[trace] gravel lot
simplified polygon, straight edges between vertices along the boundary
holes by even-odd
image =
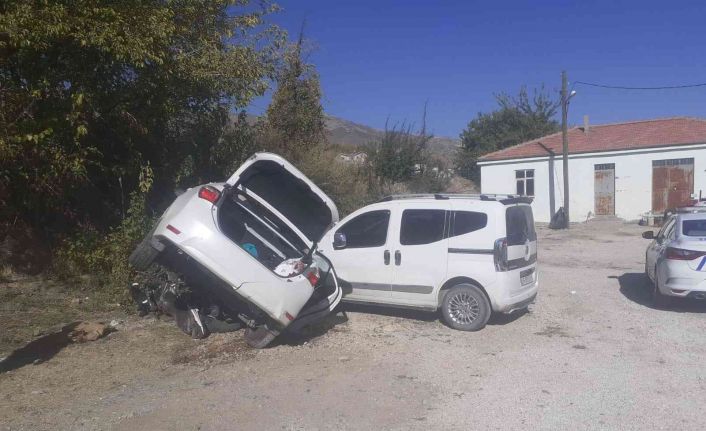
[[[204,341],[191,341],[168,322],[151,319],[128,318],[119,331],[93,343],[68,346],[46,362],[0,374],[0,429],[240,429],[326,430],[331,429],[622,429],[705,429],[706,421],[702,412],[706,388],[706,304],[682,302],[665,311],[651,308],[643,270],[646,241],[640,237],[641,227],[605,219],[575,226],[570,232],[540,229],[540,295],[528,314],[495,317],[486,329],[476,334],[447,329],[433,314],[349,305],[303,339],[290,339],[275,347],[257,352],[244,346],[240,333],[215,335]]]

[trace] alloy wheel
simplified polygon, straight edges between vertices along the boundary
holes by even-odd
[[[448,305],[449,315],[453,321],[459,324],[467,325],[472,323],[480,316],[480,305],[474,296],[473,296],[467,292],[459,292],[450,298]]]

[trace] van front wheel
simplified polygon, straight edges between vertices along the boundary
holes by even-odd
[[[491,308],[487,298],[480,288],[471,284],[464,283],[457,285],[450,289],[444,297],[441,307],[441,312],[445,322],[451,327],[458,330],[469,331],[477,331],[484,328],[491,315]]]

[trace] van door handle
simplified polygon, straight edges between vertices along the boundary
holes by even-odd
[[[389,250],[385,250],[384,253],[384,263],[385,265],[389,265],[390,261],[390,254]]]
[[[395,253],[395,265],[398,265],[398,267],[401,263],[401,252],[398,250],[396,250]]]

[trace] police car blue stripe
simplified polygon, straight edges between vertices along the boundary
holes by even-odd
[[[706,263],[706,255],[701,261],[697,268],[697,271],[701,271],[701,270],[704,266]]]

